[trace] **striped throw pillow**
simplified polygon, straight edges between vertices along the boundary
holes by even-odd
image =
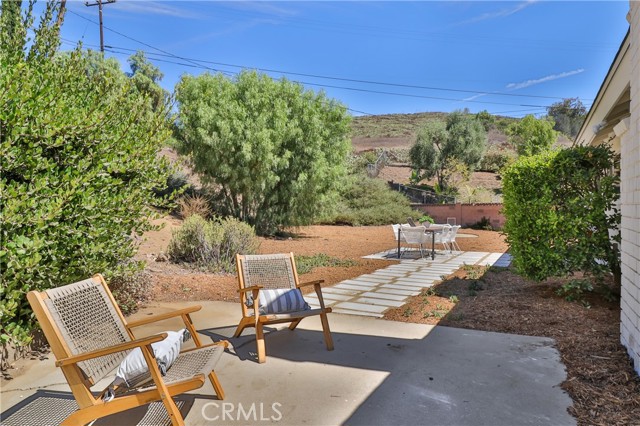
[[[298,289],[263,289],[259,291],[259,311],[260,315],[285,313],[308,310],[311,309],[304,299],[300,290]],[[249,295],[247,299],[247,305],[252,307],[253,303],[252,297]]]

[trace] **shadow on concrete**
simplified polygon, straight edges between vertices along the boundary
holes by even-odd
[[[296,366],[302,365],[316,381],[331,380],[330,366],[342,367],[375,373],[376,378],[367,388],[370,392],[348,417],[344,424],[354,425],[401,424],[510,425],[529,424],[576,424],[566,410],[573,402],[558,386],[567,376],[551,339],[465,330],[447,327],[434,327],[429,333],[424,326],[421,336],[413,330],[414,338],[332,332],[336,350],[327,352],[321,331],[298,328],[294,331],[283,329],[266,333],[267,364],[255,367],[267,383],[277,383],[279,376],[286,373],[274,365],[275,359],[295,362]],[[236,326],[198,330],[216,340],[223,338],[231,341],[239,358],[243,360],[255,359],[255,337],[250,335],[228,339]],[[334,393],[346,397],[351,385],[345,377],[344,389],[336,382]],[[354,377],[366,377],[361,373],[356,373]],[[315,385],[307,382],[304,386]],[[288,391],[295,393],[295,388]]]
[[[1,426],[35,426],[58,425],[67,417],[79,408],[71,392],[40,390],[0,414]],[[171,425],[171,422],[162,403],[157,401],[153,403],[101,418],[95,421],[92,425],[97,426],[130,425],[154,425],[158,426]],[[190,394],[184,394],[173,398],[182,415],[186,418],[196,399],[208,399],[217,400],[214,396]]]

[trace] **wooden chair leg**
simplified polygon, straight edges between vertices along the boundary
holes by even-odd
[[[256,324],[256,342],[257,346],[258,362],[262,363],[266,362],[266,350],[265,346],[264,337],[263,327],[261,323]]]
[[[172,426],[184,426],[184,421],[180,412],[172,397],[167,395],[166,397],[161,400],[166,409],[171,421]]]
[[[247,326],[253,325],[253,320],[250,318],[243,318],[239,324],[233,336],[234,337],[239,337]]]
[[[320,314],[324,337],[326,346],[329,351],[333,350],[334,346],[329,326],[327,315],[326,313],[321,313],[323,314]]]
[[[294,330],[302,320],[302,318],[292,321],[289,327],[290,330]]]
[[[211,371],[208,376],[211,383],[216,393],[216,395],[219,400],[224,400],[225,396],[223,389],[214,371]]]

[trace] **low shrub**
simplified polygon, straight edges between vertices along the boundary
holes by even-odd
[[[124,315],[129,315],[135,313],[143,302],[148,300],[152,283],[150,274],[144,270],[144,262],[129,262],[119,268],[106,278],[108,281],[108,285],[117,303]]]
[[[489,218],[483,216],[479,221],[474,224],[473,223],[470,227],[471,229],[482,230],[487,230],[491,231],[494,230],[494,229]]]
[[[406,222],[407,216],[416,219],[421,217],[422,213],[412,209],[409,200],[403,195],[390,189],[385,182],[360,175],[352,175],[342,191],[340,199],[334,213],[326,216],[320,222],[326,224],[339,224],[356,226],[371,225],[380,225]]]
[[[174,262],[185,262],[210,271],[219,271],[232,272],[236,253],[249,254],[255,253],[259,246],[259,241],[255,235],[254,228],[234,218],[206,220],[202,216],[195,214],[185,220],[181,228],[174,231],[167,251],[170,259]]]
[[[260,244],[253,227],[245,223],[234,218],[227,218],[219,222],[222,229],[222,242],[220,248],[220,257],[219,262],[223,267],[222,269],[228,272],[234,268],[236,253],[247,254],[256,254]]]
[[[500,170],[516,161],[517,155],[514,151],[494,148],[492,146],[484,155],[480,163],[478,170],[483,171],[498,173],[500,172]]]

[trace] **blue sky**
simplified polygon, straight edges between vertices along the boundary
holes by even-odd
[[[591,104],[627,30],[628,1],[585,2],[571,1],[479,1],[349,2],[343,1],[251,2],[120,0],[104,6],[106,56],[117,57],[128,72],[126,58],[136,50],[142,50],[164,73],[163,86],[171,92],[182,75],[221,71],[234,76],[241,68],[260,69],[277,78],[283,76],[304,83],[309,89],[322,90],[351,108],[353,115],[445,111],[468,108],[473,112],[482,110],[517,117],[530,113],[544,114],[544,107],[565,97],[580,97],[587,106]],[[64,49],[70,49],[81,39],[87,48],[99,49],[98,7],[85,7],[84,2],[70,1],[62,33]]]

